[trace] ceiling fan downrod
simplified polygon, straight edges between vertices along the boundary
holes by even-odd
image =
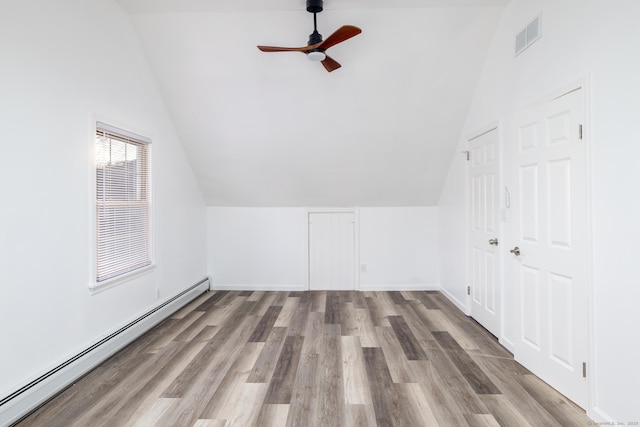
[[[320,43],[322,40],[322,36],[317,30],[317,26],[316,13],[313,14],[314,18],[314,30],[312,34],[311,33],[309,37],[308,44],[309,46],[315,44]]]
[[[319,43],[323,41],[322,36],[317,30],[317,13],[322,12],[323,8],[323,0],[307,0],[306,5],[306,9],[308,12],[313,13],[314,29],[313,33],[309,35],[308,46],[310,46]],[[308,59],[315,61],[323,61],[326,57],[323,49],[316,48],[311,50],[307,54]]]

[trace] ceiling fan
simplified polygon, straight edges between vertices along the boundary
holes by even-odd
[[[306,10],[314,15],[314,32],[310,34],[307,46],[294,48],[269,46],[257,46],[260,51],[267,52],[279,52],[292,51],[305,53],[308,59],[315,61],[320,61],[329,73],[341,67],[339,63],[330,57],[326,55],[325,51],[329,48],[361,33],[361,29],[355,26],[349,25],[342,26],[323,41],[322,36],[317,30],[317,25],[316,14],[323,11],[323,0],[306,0]]]

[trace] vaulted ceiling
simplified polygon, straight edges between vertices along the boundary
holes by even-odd
[[[344,23],[362,27],[363,33],[330,49],[329,54],[343,66],[331,74],[299,53],[262,53],[255,45],[304,46],[313,28],[313,19],[302,0],[117,0],[130,15],[208,205],[220,206],[435,206],[462,129],[468,108],[505,0],[325,0],[325,10],[318,15],[318,29],[325,38]]]

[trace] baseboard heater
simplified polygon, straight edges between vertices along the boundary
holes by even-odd
[[[201,294],[210,289],[210,278],[205,278],[107,336],[5,397],[0,398],[0,426],[7,426],[18,421],[36,409],[108,358]]]

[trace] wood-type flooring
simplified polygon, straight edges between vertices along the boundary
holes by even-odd
[[[239,426],[408,426],[563,426],[586,426],[592,424],[582,410],[517,363],[496,339],[437,292],[327,292],[208,291],[85,376],[21,422],[17,426],[94,426],[183,426],[206,427]]]

